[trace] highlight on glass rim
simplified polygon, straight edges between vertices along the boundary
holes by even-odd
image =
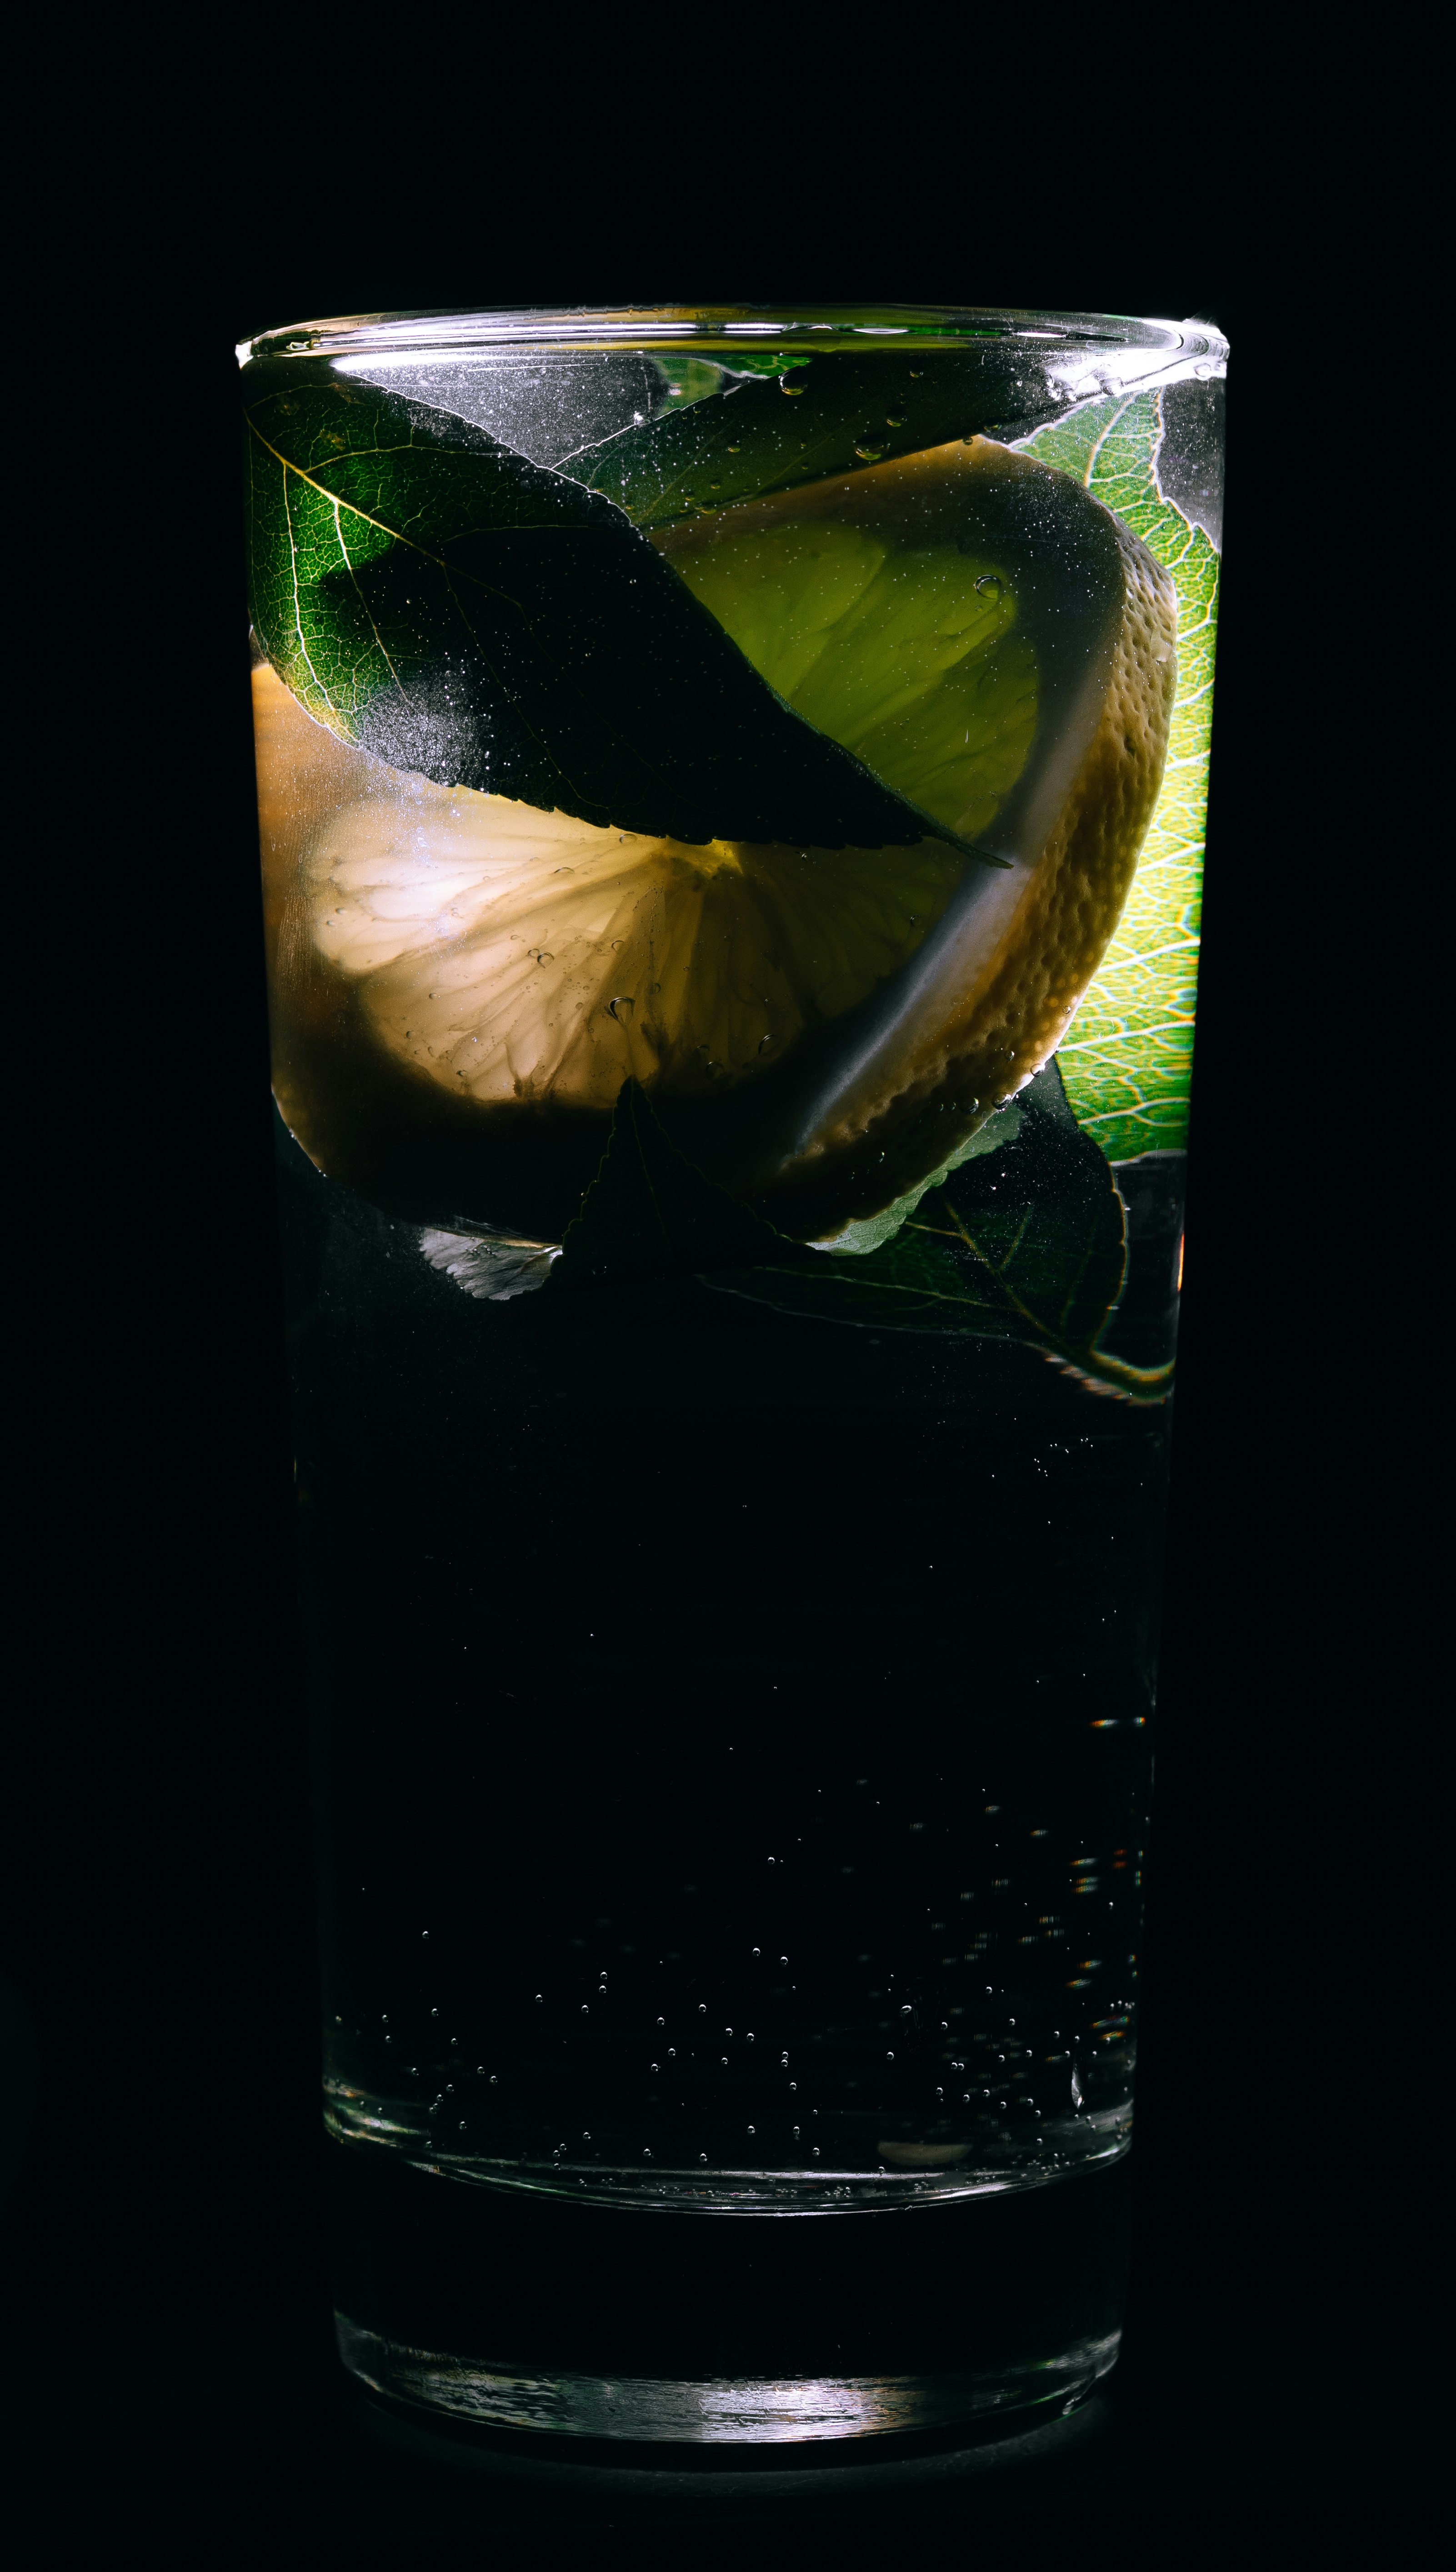
[[[363,316],[272,330],[240,347],[259,824],[308,1683],[320,1778],[324,2069],[340,2352],[371,2402],[454,2435],[756,2446],[914,2434],[1075,2409],[1116,2359],[1124,2291],[1140,1930],[1189,1120],[1219,550],[1224,342],[1213,325],[1030,311],[734,308]]]

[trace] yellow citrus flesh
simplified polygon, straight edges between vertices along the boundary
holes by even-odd
[[[807,1026],[848,1012],[911,955],[944,909],[965,861],[935,841],[911,851],[821,851],[712,843],[702,847],[617,833],[499,797],[401,782],[402,792],[341,815],[312,842],[304,870],[310,932],[326,964],[361,985],[366,1013],[382,1045],[432,1079],[484,1103],[541,1100],[608,1109],[629,1076],[677,1095],[699,1095],[751,1075],[790,1048]]]

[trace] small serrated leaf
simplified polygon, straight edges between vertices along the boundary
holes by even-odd
[[[607,1152],[576,1220],[570,1225],[549,1282],[554,1290],[652,1271],[691,1269],[803,1255],[768,1223],[715,1184],[669,1141],[641,1084],[630,1079],[618,1097]]]
[[[806,1318],[854,1323],[863,1327],[966,1333],[1026,1344],[1106,1392],[1144,1401],[1162,1399],[1172,1383],[1172,1367],[1135,1368],[1098,1347],[1121,1289],[1126,1263],[1126,1216],[1107,1159],[1069,1112],[1053,1063],[1022,1094],[1026,1123],[1004,1150],[967,1161],[927,1195],[894,1238],[875,1251],[849,1259],[825,1255],[807,1264],[714,1274],[704,1282]]]

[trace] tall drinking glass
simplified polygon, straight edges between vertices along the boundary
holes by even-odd
[[[342,2361],[385,2407],[474,2438],[762,2445],[937,2433],[1075,2406],[1116,2359],[1123,2302],[1138,1980],[1217,581],[1223,343],[1211,327],[1096,316],[900,308],[385,315],[281,328],[241,348],[260,825],[306,1650],[318,1752],[324,2080]]]

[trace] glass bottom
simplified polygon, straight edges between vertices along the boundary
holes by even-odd
[[[452,2434],[554,2447],[565,2441],[750,2455],[831,2443],[1000,2433],[1001,2422],[1052,2418],[1087,2395],[1115,2360],[1122,2323],[1128,2243],[1130,2157],[1051,2181],[955,2198],[806,2211],[647,2209],[469,2181],[375,2145],[324,2143],[342,2361],[361,2391]]]
[[[813,2378],[724,2377],[690,2380],[546,2372],[406,2346],[339,2313],[335,2322],[344,2367],[365,2387],[401,2403],[488,2430],[643,2444],[760,2446],[922,2433],[982,2423],[991,2415],[1064,2412],[1081,2402],[1116,2361],[1121,2333],[1080,2340],[1042,2356],[970,2373]]]

